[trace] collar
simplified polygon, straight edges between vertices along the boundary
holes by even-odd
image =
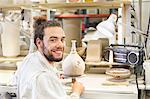
[[[53,70],[55,72],[56,72],[56,68],[54,64],[54,62],[50,63],[48,61],[38,50],[36,53],[38,55],[39,59],[44,65],[43,66],[48,69]]]

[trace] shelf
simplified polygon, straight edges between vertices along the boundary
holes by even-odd
[[[47,8],[60,9],[65,9],[63,8],[67,9],[65,8],[70,9],[82,9],[95,8],[95,9],[98,8],[119,8],[120,7],[120,3],[118,2],[93,2],[91,3],[60,3],[46,4],[41,4],[39,5],[43,8]]]
[[[2,57],[1,55],[0,60],[0,62],[4,62],[8,61],[9,62],[13,62],[22,61],[24,58],[24,56],[12,57]]]
[[[0,62],[0,70],[16,70],[17,68],[17,66],[15,62]]]
[[[5,9],[11,9],[9,10],[18,9],[46,9],[44,10],[51,9],[61,9],[59,10],[68,9],[88,9],[95,8],[93,9],[104,8],[120,8],[123,2],[123,4],[129,4],[132,2],[128,1],[124,1],[124,0],[122,1],[109,1],[97,2],[93,2],[77,3],[65,3],[67,2],[63,3],[48,3],[40,4],[36,3],[30,4],[24,4],[12,5],[14,4],[10,5],[4,5],[0,4],[0,8]]]
[[[62,15],[58,15],[54,17],[59,18],[86,18],[84,17],[91,18],[105,18],[110,16],[110,14],[77,14],[79,15],[75,14],[64,15],[66,14]]]
[[[55,3],[43,4],[39,4],[39,7],[43,8],[44,10],[44,8],[47,9],[88,9],[95,8],[93,9],[100,8],[120,8],[122,3],[126,4],[130,4],[131,3],[127,1],[123,2],[125,1],[121,2],[117,1],[106,1],[108,2],[104,1],[106,2],[94,2],[80,3]]]
[[[11,6],[11,4],[5,5],[7,4],[2,5],[4,4],[0,4],[0,8],[4,10],[20,10],[22,5],[16,5],[12,4]]]
[[[101,61],[99,62],[85,62],[86,65],[90,65],[99,66],[107,66],[118,65],[122,65],[123,66],[128,64],[125,64],[119,63],[113,62],[113,63],[105,61]]]

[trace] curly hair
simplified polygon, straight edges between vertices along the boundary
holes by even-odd
[[[36,43],[36,39],[39,38],[41,40],[43,40],[44,34],[44,29],[48,27],[55,27],[56,26],[61,27],[61,25],[58,21],[54,20],[49,20],[49,21],[43,18],[37,18],[39,19],[35,19],[33,27],[34,29],[34,43],[37,47]]]

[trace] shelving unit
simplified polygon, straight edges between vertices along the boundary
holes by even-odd
[[[128,25],[130,25],[130,17],[129,19],[130,15],[130,6],[131,2],[127,0],[121,0],[117,1],[113,1],[97,2],[93,2],[77,3],[48,3],[40,4],[36,3],[28,4],[14,4],[10,5],[12,4],[4,5],[0,4],[0,8],[2,11],[9,10],[19,10],[24,9],[31,10],[31,12],[34,10],[39,9],[46,10],[48,11],[52,9],[57,9],[65,11],[65,10],[78,9],[98,9],[103,8],[101,9],[106,8],[108,9],[113,8],[122,8],[122,23],[125,23],[122,26],[122,38],[119,39],[121,39],[123,43],[125,43],[124,41],[126,33],[129,33],[130,31],[127,26]],[[83,15],[85,16],[80,15],[80,17],[88,17],[91,15],[87,16],[89,15]],[[31,26],[33,21],[34,20],[31,20]],[[106,64],[109,65],[113,65],[111,64]],[[33,17],[32,14],[31,17]],[[47,16],[49,16],[48,14]],[[99,16],[98,14],[97,16]],[[32,32],[32,29],[31,30]]]
[[[126,24],[124,25],[122,25],[122,30],[123,32],[121,36],[122,41],[120,42],[125,43],[124,40],[126,33],[129,33],[130,32],[129,29],[125,28],[128,26],[126,25],[130,25],[130,17],[129,19],[130,15],[130,8],[131,2],[128,0],[119,0],[117,1],[108,1],[92,2],[76,3],[51,3],[37,4],[39,3],[25,4],[10,5],[8,4],[9,5],[4,5],[0,4],[1,11],[2,10],[7,10],[24,9],[30,10],[32,11],[34,9],[40,9],[49,11],[51,9],[57,9],[65,11],[67,10],[76,9],[94,9],[103,8],[101,9],[106,8],[108,9],[113,8],[122,8],[122,23]]]
[[[130,31],[127,26],[130,26],[130,1],[126,0],[115,1],[99,2],[82,3],[54,3],[38,4],[21,4],[13,5],[15,4],[9,5],[4,5],[0,4],[0,8],[2,11],[9,10],[18,10],[25,9],[33,11],[31,10],[36,9],[40,9],[49,11],[49,9],[56,9],[63,10],[63,12],[66,8],[68,10],[75,9],[91,9],[108,8],[106,9],[115,8],[122,8],[122,23],[125,23],[123,24],[122,25],[122,38],[119,38],[123,41],[121,42],[124,43],[125,35],[128,35],[126,34],[131,32]],[[0,58],[0,62],[8,61],[10,62],[15,61],[19,61],[23,59],[24,57],[9,58],[1,57]],[[115,63],[104,62],[96,63],[90,63],[89,61],[88,65],[105,65],[109,66],[116,65],[121,65],[123,64]],[[13,66],[9,65],[11,66],[4,67],[2,63],[2,68],[0,64],[0,70],[1,68],[6,69],[14,69],[15,71],[16,67],[12,67],[14,66],[14,64],[12,64]],[[79,17],[88,17],[88,15],[82,16],[82,15]],[[135,95],[137,97],[137,93],[133,93],[136,94],[133,96],[135,99]],[[95,74],[92,78],[92,81],[95,76]],[[1,89],[5,89],[3,86]],[[99,86],[101,85],[98,83],[98,87]],[[85,95],[87,95],[92,92],[89,92],[89,93]],[[126,89],[128,88],[124,87],[122,87]],[[131,95],[130,92],[128,96]],[[103,88],[103,89],[107,89],[108,87],[107,88]],[[16,88],[15,89],[13,92],[15,92]],[[101,78],[103,77],[99,77],[97,78]],[[136,89],[136,85],[134,88]],[[116,85],[115,88],[113,89],[116,89]],[[98,81],[102,81],[103,80],[101,80]],[[97,87],[96,85],[95,89]],[[100,89],[102,87],[98,88]],[[96,94],[101,94],[99,93],[98,93]],[[115,96],[118,97],[118,95]],[[93,84],[95,85],[94,82]],[[120,88],[119,86],[118,89]],[[129,92],[128,89],[127,91]],[[119,95],[121,95],[120,93]],[[126,95],[125,93],[124,95]],[[30,37],[30,34],[29,35]],[[109,97],[109,94],[108,95]]]
[[[121,2],[111,1],[107,2],[97,2],[83,3],[55,3],[43,4],[39,4],[39,7],[49,9],[88,9],[95,8],[93,9],[102,8],[117,8],[121,7]]]
[[[28,4],[14,4],[10,5],[12,4],[4,5],[0,4],[0,8],[5,9],[9,9],[7,10],[11,9],[9,10],[16,9],[26,8],[30,8],[34,9],[32,8],[39,9],[37,8],[42,9],[46,9],[44,10],[49,9],[61,9],[59,10],[64,9],[88,9],[95,8],[93,9],[102,8],[121,8],[123,3],[125,5],[130,5],[131,2],[127,0],[122,0],[124,1],[108,1],[96,2],[92,2],[76,3],[48,3],[40,4],[36,3]]]

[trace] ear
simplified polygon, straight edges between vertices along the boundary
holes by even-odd
[[[38,48],[44,47],[43,46],[43,41],[41,39],[37,38],[36,40],[36,44]]]

